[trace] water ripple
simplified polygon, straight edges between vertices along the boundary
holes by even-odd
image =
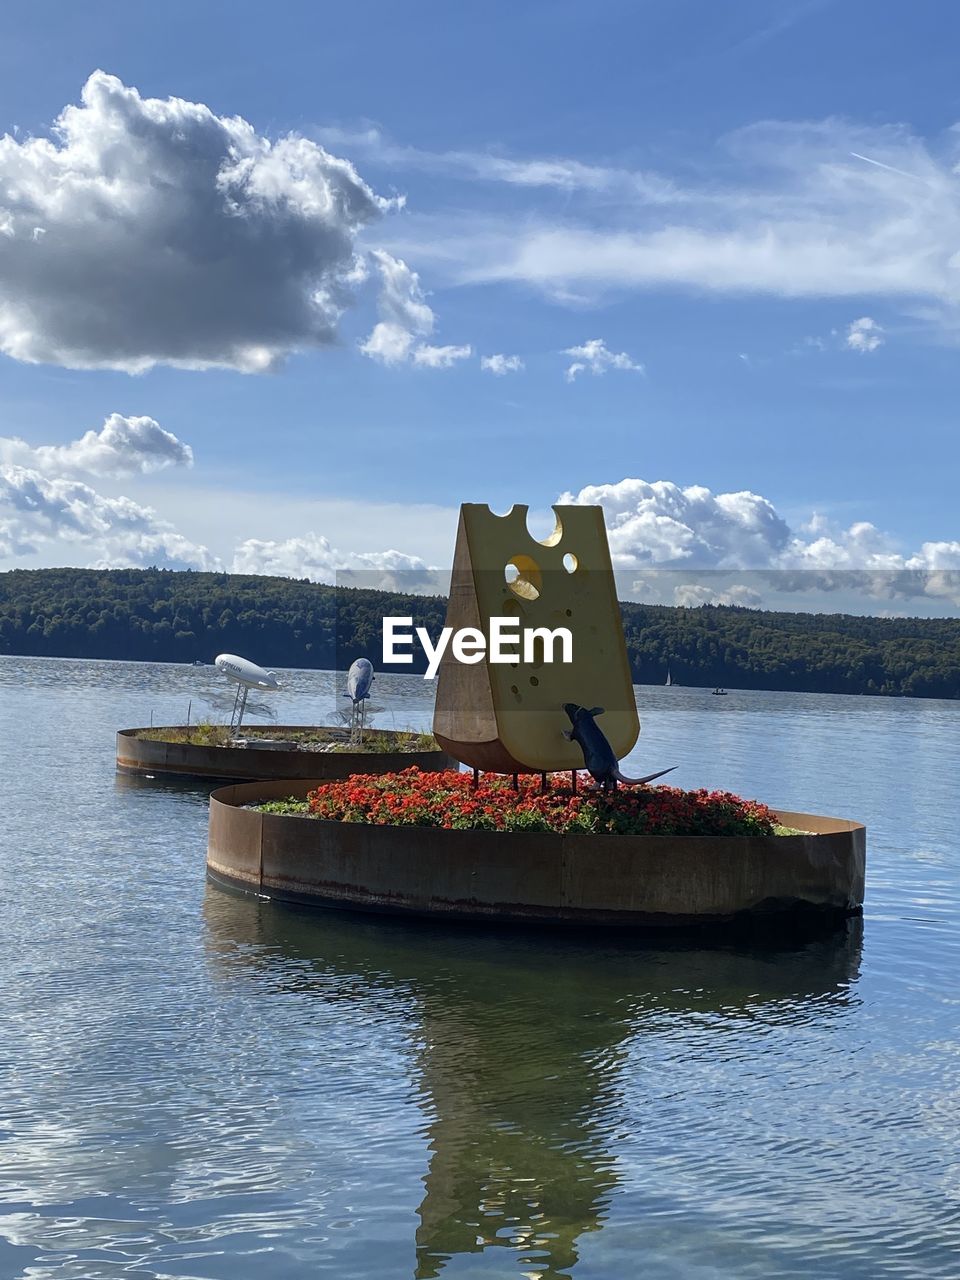
[[[91,1277],[472,1277],[795,1277],[951,1277],[960,1273],[960,1083],[956,975],[960,968],[960,881],[953,813],[960,721],[958,704],[730,693],[721,714],[695,690],[641,690],[645,729],[636,762],[680,760],[684,785],[730,786],[781,804],[863,817],[870,827],[867,917],[825,939],[779,948],[673,946],[444,929],[281,909],[204,887],[206,790],[116,783],[112,732],[121,724],[178,718],[208,675],[189,668],[1,659],[0,766],[7,781],[0,942],[0,1275],[35,1280],[87,1280]],[[334,689],[330,676],[292,672],[282,719],[323,719]],[[404,726],[430,723],[429,685],[382,677],[381,701]]]

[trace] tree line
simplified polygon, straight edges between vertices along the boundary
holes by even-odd
[[[283,578],[172,570],[89,570],[64,568],[0,572],[0,654],[174,662],[211,661],[218,652],[237,652],[269,667],[344,668],[360,655],[381,667],[381,621],[385,615],[409,616],[435,636],[444,622],[446,599],[329,586]],[[624,602],[621,607],[628,654],[636,683],[664,683],[668,669],[675,683],[697,686],[955,698],[960,695],[960,620],[771,612],[732,606],[673,607]],[[415,664],[395,671],[423,672],[422,654],[414,647]]]

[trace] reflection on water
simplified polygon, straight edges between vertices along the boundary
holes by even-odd
[[[401,1003],[413,1014],[412,1053],[418,1104],[427,1119],[428,1162],[416,1233],[416,1280],[440,1276],[451,1258],[495,1249],[511,1249],[524,1273],[548,1280],[568,1275],[578,1260],[580,1237],[601,1227],[617,1177],[618,1132],[624,1126],[623,1081],[630,1041],[689,1013],[735,1024],[744,1014],[766,1026],[820,1022],[841,1016],[855,998],[863,922],[852,921],[829,937],[803,946],[749,951],[676,945],[668,949],[508,932],[492,935],[284,909],[209,887],[204,906],[209,951],[214,967],[230,980],[243,970],[253,973],[261,999],[292,989],[326,1006],[362,998],[374,1020]]]
[[[788,695],[641,689],[644,732],[629,770],[676,760],[681,785],[727,786],[774,802],[864,819],[869,829],[866,922],[805,946],[643,946],[601,937],[462,931],[276,908],[204,885],[208,787],[115,777],[116,728],[181,720],[207,675],[188,666],[0,659],[0,776],[4,803],[0,887],[0,1280],[269,1280],[552,1277],[675,1280],[957,1280],[960,1245],[960,1038],[957,1015],[960,927],[956,778],[960,773],[960,704]],[[287,672],[276,709],[282,722],[322,722],[333,709],[334,679],[323,672]],[[432,688],[416,677],[382,677],[377,692],[388,728],[428,726]]]

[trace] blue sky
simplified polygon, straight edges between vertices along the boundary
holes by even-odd
[[[7,16],[0,62],[0,400],[0,565],[190,563],[326,577],[342,567],[442,565],[448,560],[459,501],[525,502],[541,513],[562,494],[603,503],[619,567],[898,573],[896,589],[876,589],[877,607],[920,612],[949,597],[936,575],[960,569],[955,493],[960,283],[960,89],[954,59],[960,20],[948,7],[837,0],[634,3],[300,5],[296,4],[31,5]],[[68,133],[50,130],[72,103]]]

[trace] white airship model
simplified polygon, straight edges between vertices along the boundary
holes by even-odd
[[[216,668],[229,678],[237,683],[237,692],[230,724],[231,730],[238,730],[241,724],[249,690],[276,691],[282,688],[275,672],[268,671],[249,660],[233,654],[221,654],[216,657],[214,664]]]

